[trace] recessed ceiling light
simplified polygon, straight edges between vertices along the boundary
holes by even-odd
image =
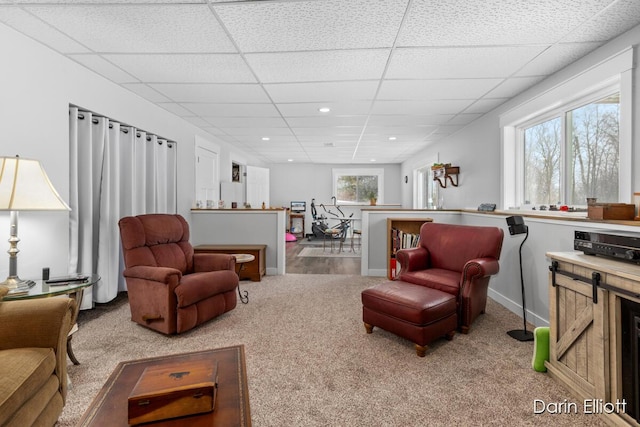
[[[397,137],[393,136],[392,136],[388,138],[390,141],[393,141],[397,139]]]
[[[328,107],[322,107],[318,109],[320,111],[318,112],[327,113],[331,111],[332,110]]]
[[[289,158],[291,159],[287,159],[288,162],[293,162],[293,159]]]
[[[268,137],[262,137],[261,139],[264,141],[268,141],[271,139]]]
[[[377,160],[375,159],[370,159],[371,162],[375,162]]]

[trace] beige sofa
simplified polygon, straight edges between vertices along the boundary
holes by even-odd
[[[0,302],[0,426],[54,426],[64,406],[67,389],[67,359],[66,343],[73,311],[75,307],[75,301],[68,298],[46,298],[38,299]],[[7,292],[6,287],[0,287],[0,301]]]

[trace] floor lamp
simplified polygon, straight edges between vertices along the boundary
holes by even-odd
[[[19,251],[17,245],[20,240],[18,236],[18,211],[37,211],[70,210],[69,206],[65,203],[56,191],[47,176],[39,161],[17,157],[0,157],[0,211],[9,211],[10,215],[9,262],[9,275],[5,281],[0,284],[11,289],[23,289],[34,285],[33,281],[20,279],[17,274],[17,255]]]
[[[526,234],[519,248],[519,257],[520,277],[522,298],[523,316],[523,330],[513,330],[507,332],[511,337],[520,341],[533,341],[534,337],[533,332],[527,330],[525,295],[522,261],[522,248],[528,237],[528,227],[524,223],[522,216],[511,216],[506,218],[509,229],[510,235]]]

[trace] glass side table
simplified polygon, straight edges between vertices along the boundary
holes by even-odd
[[[71,324],[72,326],[69,332],[67,342],[67,354],[75,366],[80,364],[72,351],[71,342],[73,334],[78,330],[77,319],[84,289],[95,284],[100,280],[100,276],[96,274],[88,275],[77,274],[80,277],[87,277],[86,280],[79,282],[66,282],[55,284],[50,284],[42,280],[35,280],[35,285],[29,288],[27,292],[13,295],[8,294],[2,299],[5,301],[41,298],[67,295],[76,301],[76,307],[75,311],[72,315]]]

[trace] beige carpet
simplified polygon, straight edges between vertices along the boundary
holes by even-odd
[[[361,256],[360,252],[355,252],[351,251],[350,247],[345,245],[342,251],[338,251],[339,247],[339,243],[334,243],[334,250],[331,252],[328,243],[326,248],[309,247],[305,247],[299,252],[297,256],[302,257],[336,257],[340,258],[347,257],[359,258]]]
[[[82,365],[68,367],[72,386],[59,426],[74,426],[119,361],[241,344],[245,346],[253,426],[431,426],[472,425],[477,426],[604,425],[593,415],[576,414],[534,415],[534,398],[550,402],[578,401],[546,374],[534,372],[530,367],[533,344],[515,341],[505,333],[522,325],[519,318],[491,300],[486,313],[477,320],[468,335],[457,334],[452,341],[440,340],[433,345],[425,358],[418,358],[411,343],[379,329],[367,336],[361,321],[360,291],[385,279],[357,276],[289,274],[285,276],[266,276],[262,282],[242,282],[242,288],[249,291],[250,302],[190,332],[178,336],[166,337],[130,322],[127,299],[120,297],[115,301],[80,314],[80,330],[74,335],[73,348]]]

